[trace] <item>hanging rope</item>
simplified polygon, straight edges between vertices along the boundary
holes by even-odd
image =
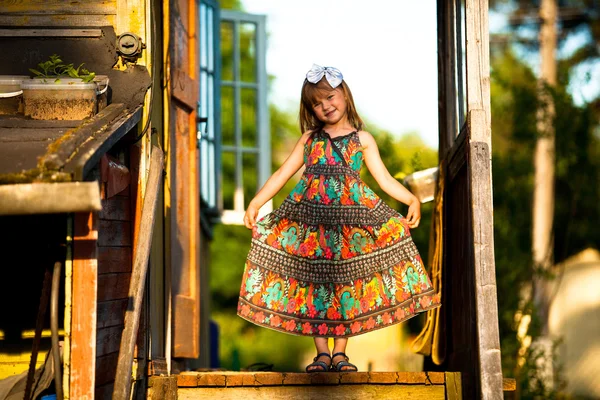
[[[439,167],[435,197],[435,203],[430,234],[430,243],[428,257],[431,262],[431,269],[430,273],[434,290],[442,297],[442,272],[443,250],[443,202],[445,179],[445,162],[442,162]],[[431,356],[433,362],[439,366],[443,363],[446,355],[445,336],[440,334],[443,327],[440,325],[441,307],[427,311],[427,318],[424,328],[411,345],[411,350],[416,353],[422,354],[426,356]]]

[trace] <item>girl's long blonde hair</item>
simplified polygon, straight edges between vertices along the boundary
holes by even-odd
[[[323,97],[329,92],[334,90],[325,77],[314,85],[305,79],[302,87],[301,96],[299,116],[299,120],[301,132],[320,130],[325,124],[318,119],[313,109],[313,105],[318,97]],[[342,91],[347,103],[347,115],[349,123],[358,131],[362,130],[364,124],[356,110],[351,91],[345,81],[342,81],[341,85],[337,87]]]

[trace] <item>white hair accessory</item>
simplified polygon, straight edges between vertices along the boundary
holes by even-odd
[[[306,75],[306,79],[311,83],[316,84],[325,76],[328,82],[333,89],[340,85],[343,79],[342,73],[337,69],[333,67],[322,67],[314,63],[312,67]]]

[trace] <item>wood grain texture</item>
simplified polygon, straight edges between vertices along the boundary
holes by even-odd
[[[72,292],[71,352],[70,367],[71,372],[70,379],[70,399],[94,399],[95,378],[97,301],[97,267],[96,242],[98,237],[97,226],[97,217],[95,213],[76,213],[74,219],[73,253]]]
[[[131,247],[98,247],[98,271],[99,275],[111,273],[120,273],[131,272],[132,264],[132,251]]]
[[[380,399],[384,400],[388,399],[435,400],[445,400],[445,391],[443,386],[401,385],[349,385],[345,386],[275,386],[258,388],[254,387],[216,388],[178,388],[178,400],[205,399],[236,400],[243,399],[247,400],[262,399],[278,400],[301,399],[328,399],[335,398],[349,400]]]
[[[59,182],[55,183],[41,183],[0,185],[0,215],[54,214],[59,213],[99,211],[101,208],[99,187],[97,182]]]
[[[491,152],[487,142],[471,141],[469,148],[469,155],[470,195],[472,203],[472,219],[475,285],[477,312],[478,349],[479,355],[482,399],[502,399],[502,377],[498,319],[497,294],[495,272],[491,165]],[[481,132],[476,136],[480,138],[487,125],[485,114],[484,110],[471,110],[468,115],[470,132]]]
[[[99,218],[102,220],[110,220],[127,221],[131,221],[130,205],[130,201],[128,197],[122,196],[114,196],[107,199],[102,199],[102,209],[99,214]]]
[[[104,274],[98,276],[98,301],[104,301],[120,299],[126,299],[128,296],[129,284],[131,277],[131,273],[119,273],[117,274]]]
[[[99,220],[98,224],[99,226],[99,232],[98,245],[104,247],[116,247],[131,246],[132,242],[131,233],[131,223],[128,221],[115,221]]]
[[[114,15],[79,15],[67,14],[45,15],[22,15],[16,14],[10,15],[0,14],[0,26],[7,27],[13,26],[16,27],[22,27],[24,26],[35,27],[96,27],[113,26],[116,19]]]
[[[268,386],[327,385],[350,384],[366,384],[415,385],[444,385],[446,381],[446,375],[442,372],[366,372],[340,373],[336,372],[314,373],[260,372],[236,372],[228,371],[200,372],[186,371],[177,375],[177,382],[179,387],[229,387],[242,386],[251,387]]]
[[[120,400],[129,399],[131,387],[131,369],[133,361],[134,350],[140,319],[141,307],[145,286],[149,255],[152,238],[157,199],[162,181],[163,161],[163,151],[157,147],[153,147],[151,158],[149,175],[143,203],[140,222],[139,235],[134,252],[134,259],[129,294],[129,305],[125,317],[125,326],[119,350],[119,357],[113,399]]]
[[[461,381],[461,376],[459,372],[445,372],[446,382],[446,400],[463,400],[462,392]]]
[[[111,104],[104,109],[99,113],[88,119],[76,128],[68,131],[51,146],[49,146],[48,152],[39,160],[38,165],[44,168],[54,170],[59,169],[70,160],[72,156],[80,146],[98,133],[106,129],[107,125],[124,112],[125,108],[124,104]]]
[[[0,37],[43,37],[41,38],[50,37],[88,37],[92,38],[94,37],[98,38],[102,36],[102,31],[99,29],[42,29],[38,28],[26,29],[11,28],[9,29],[0,29]]]
[[[119,325],[106,328],[99,328],[97,331],[97,336],[96,343],[97,347],[96,351],[97,357],[98,357],[118,351],[120,343],[123,330],[123,325]]]
[[[470,132],[470,137],[472,141],[483,142],[491,147],[491,117],[490,94],[490,72],[489,49],[488,10],[488,0],[466,0],[465,6],[466,12],[466,54],[467,86],[467,111],[478,110],[484,110],[484,123],[479,130]]]
[[[105,328],[124,324],[124,318],[125,312],[127,308],[128,300],[126,299],[117,299],[119,300],[101,301],[98,302],[98,314],[97,329]]]
[[[116,6],[117,0],[97,0],[93,1],[85,0],[5,0],[0,3],[0,13],[5,14],[33,15],[38,14],[46,15],[47,14],[116,14]]]

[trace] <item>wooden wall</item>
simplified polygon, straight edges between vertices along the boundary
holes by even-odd
[[[76,26],[87,27],[112,26],[116,25],[117,7],[117,0],[102,0],[98,1],[76,0],[15,0],[0,2],[0,26],[36,27]]]

